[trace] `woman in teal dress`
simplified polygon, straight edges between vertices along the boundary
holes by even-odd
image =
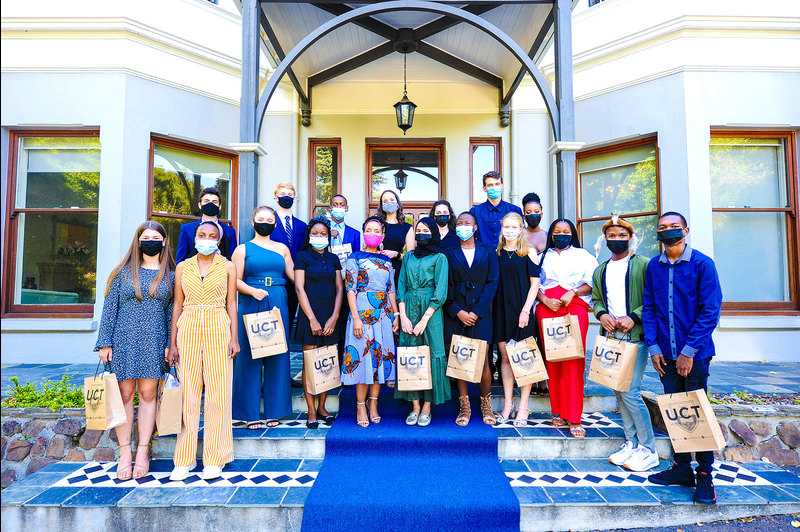
[[[275,227],[276,218],[275,211],[271,207],[262,206],[255,209],[251,222],[256,234],[253,240],[235,248],[232,258],[237,270],[237,289],[240,293],[238,305],[240,354],[234,360],[232,418],[246,421],[248,429],[256,430],[265,428],[260,420],[262,397],[265,417],[268,427],[278,426],[280,419],[292,413],[289,352],[253,360],[243,315],[279,308],[285,329],[289,323],[286,277],[294,281],[293,264],[289,249],[283,244],[274,241],[269,237]]]
[[[448,260],[439,248],[440,236],[436,221],[424,216],[416,225],[415,234],[416,248],[404,258],[398,283],[397,298],[400,312],[401,332],[399,339],[399,347],[425,345],[429,347],[431,358],[432,390],[396,392],[394,397],[412,401],[413,409],[406,419],[406,425],[428,426],[431,420],[431,404],[440,404],[450,399],[450,385],[446,375],[447,358],[444,344],[443,317],[441,308],[447,299],[448,277]]]

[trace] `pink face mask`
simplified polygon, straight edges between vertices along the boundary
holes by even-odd
[[[369,233],[364,235],[364,241],[367,247],[374,248],[378,248],[381,244],[383,239],[383,235],[379,234]]]

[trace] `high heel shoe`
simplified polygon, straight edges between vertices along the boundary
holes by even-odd
[[[380,415],[378,415],[371,418],[372,423],[376,423],[376,424],[380,423],[382,419]],[[375,406],[377,409],[377,405],[378,397],[368,397],[369,400],[371,400],[375,401]]]
[[[515,412],[515,406],[513,402],[511,403],[504,403],[505,406],[510,406],[511,408],[510,412],[509,412],[508,416],[503,416],[502,412],[496,415],[495,419],[496,419],[497,424],[503,424],[508,422],[514,416]]]
[[[358,420],[358,412],[357,414],[357,424],[361,427],[368,427],[370,423],[368,417],[368,412],[367,415],[367,419],[363,420]],[[357,408],[359,407],[357,406],[364,406],[366,411],[366,402],[356,402]]]
[[[529,409],[525,408],[519,408],[517,417],[512,424],[516,427],[522,427],[527,426],[527,422],[529,414]],[[522,416],[522,412],[525,412],[525,417]]]

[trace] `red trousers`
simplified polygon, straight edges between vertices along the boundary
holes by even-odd
[[[560,362],[545,361],[549,377],[548,383],[552,414],[574,424],[580,424],[583,410],[585,359],[579,359]],[[543,331],[542,319],[563,316],[568,313],[577,317],[579,322],[582,340],[585,349],[589,321],[588,314],[589,306],[576,295],[567,307],[562,307],[555,313],[540,302],[536,305],[535,316],[539,326],[539,330]],[[560,298],[567,290],[560,286],[556,286],[545,291],[545,295],[551,298]]]

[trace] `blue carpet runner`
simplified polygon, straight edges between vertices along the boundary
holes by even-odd
[[[520,530],[520,505],[498,461],[497,437],[492,427],[482,423],[477,396],[472,390],[472,419],[465,428],[454,423],[458,410],[456,398],[432,409],[432,423],[427,427],[407,427],[404,422],[411,403],[393,399],[393,390],[383,390],[378,403],[382,422],[363,428],[357,426],[355,412],[355,390],[346,388],[340,395],[340,414],[326,436],[326,455],[320,471],[305,503],[302,526],[304,532],[331,531],[421,531]]]

